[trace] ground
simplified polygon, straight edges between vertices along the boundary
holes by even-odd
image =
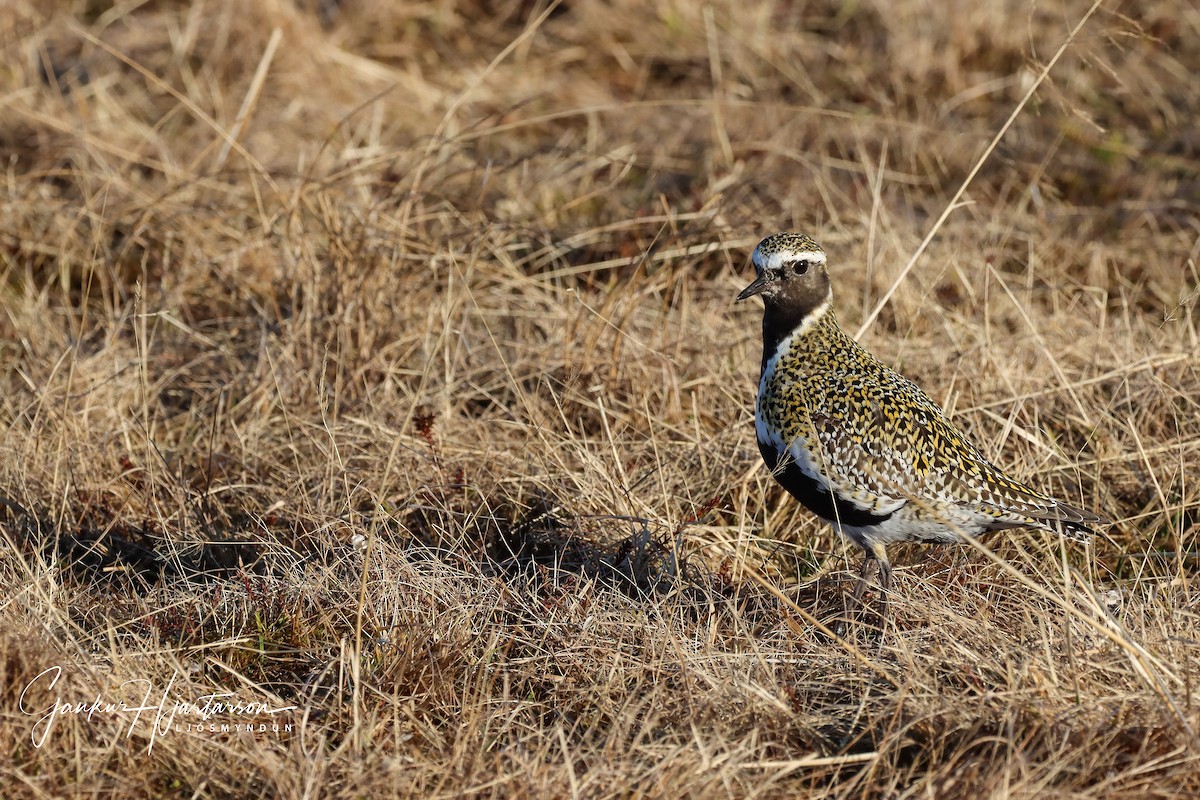
[[[1132,798],[1200,795],[1200,484],[1200,267],[1199,10],[1187,0],[713,3],[500,0],[144,3],[14,1],[0,7],[0,438],[0,781],[6,797],[885,797]],[[759,308],[731,301],[752,276],[747,256],[760,237],[785,229],[807,231],[828,250],[838,317],[871,350],[923,386],[996,463],[1031,485],[1113,519],[1087,547],[1028,530],[994,535],[976,547],[898,548],[889,615],[842,622],[859,554],[787,497],[759,463],[751,416],[759,362]]]

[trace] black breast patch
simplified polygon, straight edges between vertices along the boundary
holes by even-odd
[[[789,455],[778,453],[773,446],[759,441],[759,448],[765,463],[776,479],[790,495],[812,512],[828,522],[854,527],[866,527],[881,524],[892,516],[893,512],[880,515],[864,510],[826,490],[818,481],[806,475]]]

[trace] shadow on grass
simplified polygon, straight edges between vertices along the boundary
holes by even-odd
[[[584,578],[633,598],[709,591],[723,581],[684,553],[682,535],[653,534],[649,520],[619,516],[575,517],[559,514],[560,504],[549,498],[539,498],[511,523],[502,513],[472,519],[466,536],[449,537],[443,532],[454,527],[461,513],[442,504],[376,522],[377,529],[417,560],[476,561],[482,573],[508,579],[531,579],[556,584],[567,578]],[[278,514],[257,515],[249,511],[224,508],[221,514],[198,513],[188,545],[182,546],[150,519],[136,524],[122,519],[106,495],[78,495],[73,513],[56,522],[48,509],[33,511],[0,495],[0,518],[23,550],[56,560],[81,577],[94,578],[124,574],[145,587],[163,579],[227,580],[239,574],[268,575],[276,573],[300,559],[312,558],[328,563],[338,549],[332,541],[321,542],[314,525]],[[270,554],[282,545],[296,556],[284,564]]]

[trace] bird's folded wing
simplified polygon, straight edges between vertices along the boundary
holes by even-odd
[[[946,504],[975,511],[995,519],[998,525],[1013,524],[1063,523],[1069,528],[1085,528],[1087,524],[1104,522],[1102,518],[1042,494],[1008,476],[986,459],[936,408],[909,407],[900,425],[881,410],[867,431],[846,420],[827,414],[814,414],[812,419],[819,456],[830,485],[857,502],[898,508],[906,502],[936,506]]]

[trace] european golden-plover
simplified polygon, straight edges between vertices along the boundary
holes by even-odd
[[[1088,525],[1108,523],[1105,519],[1047,496],[1002,473],[946,417],[941,408],[915,384],[875,359],[840,328],[835,317],[825,251],[807,235],[782,232],[762,239],[751,256],[757,278],[737,296],[738,302],[759,294],[764,302],[762,368],[755,413],[759,451],[775,477],[792,496],[866,551],[856,595],[861,598],[873,562],[878,562],[885,603],[891,572],[885,546],[895,542],[957,542],[964,536],[1021,526],[1048,530],[1086,541],[1093,532]]]

